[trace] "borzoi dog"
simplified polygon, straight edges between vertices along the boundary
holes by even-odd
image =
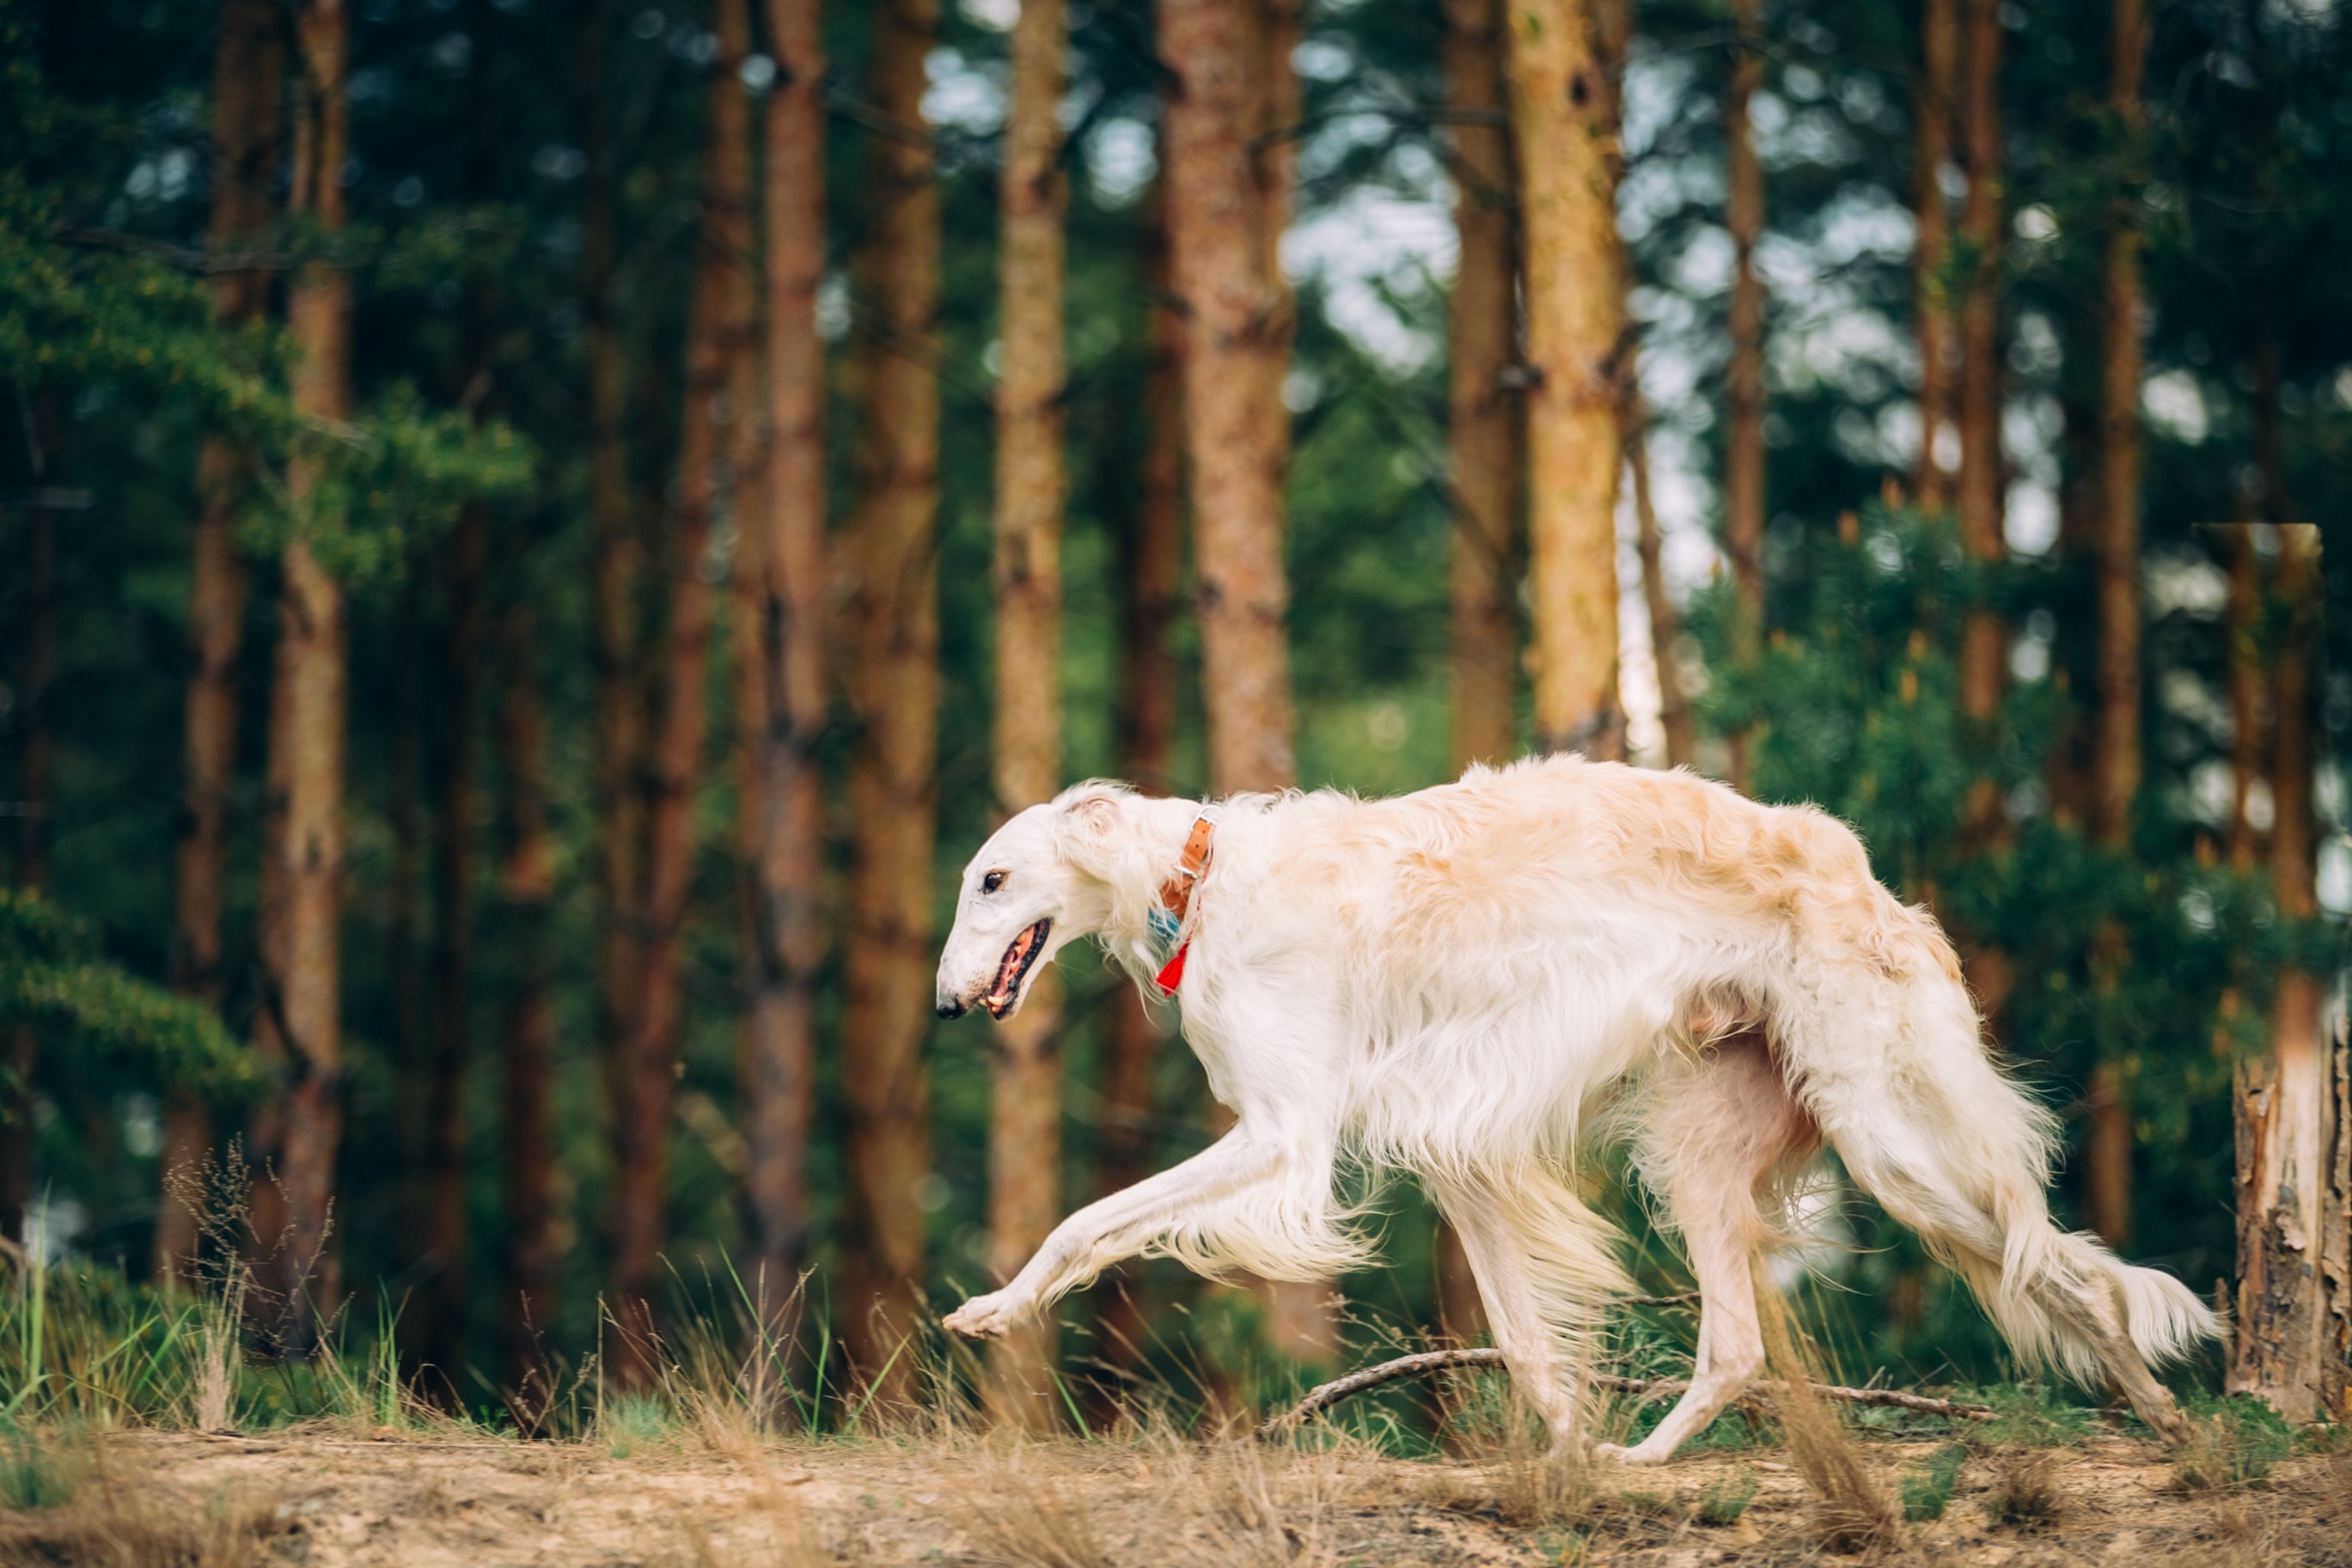
[[[945,1325],[969,1336],[996,1334],[1122,1259],[1144,1253],[1285,1280],[1328,1279],[1367,1260],[1333,1187],[1339,1160],[1413,1173],[1458,1231],[1512,1378],[1563,1447],[1576,1440],[1579,1370],[1596,1315],[1628,1287],[1611,1227],[1581,1202],[1569,1177],[1580,1153],[1617,1134],[1684,1247],[1703,1297],[1694,1379],[1668,1416],[1622,1460],[1659,1462],[1713,1421],[1763,1369],[1756,1260],[1780,1235],[1781,1199],[1823,1141],[1863,1187],[1963,1274],[2020,1357],[2110,1381],[2158,1433],[2178,1439],[2184,1419],[2148,1368],[2221,1332],[2215,1315],[2181,1282],[2053,1227],[2046,1204],[2054,1123],[1989,1060],[1952,946],[1930,917],[1881,887],[1853,832],[1817,809],[1765,807],[1697,777],[1559,758],[1471,771],[1458,783],[1378,802],[1329,792],[1237,797],[1213,808],[1089,782],[1013,817],[970,862],[938,974],[938,1011],[1012,1015],[1037,968],[1071,939],[1094,935],[1137,977],[1180,999],[1185,1034],[1235,1126],[1198,1155],[1073,1214],[1002,1290],[964,1301]]]

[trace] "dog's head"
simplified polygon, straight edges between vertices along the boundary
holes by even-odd
[[[978,1006],[1000,1020],[1016,1012],[1035,973],[1069,941],[1100,932],[1109,915],[1110,898],[1100,854],[1101,841],[1116,827],[1125,793],[1112,786],[1083,785],[1013,816],[983,844],[962,874],[954,924],[943,948],[936,982],[936,1011],[950,1019]]]

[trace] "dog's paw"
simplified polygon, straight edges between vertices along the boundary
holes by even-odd
[[[983,1339],[1002,1334],[1013,1325],[1023,1314],[1020,1303],[1012,1299],[1008,1292],[998,1291],[969,1299],[943,1320],[943,1326],[953,1333],[973,1339]]]
[[[1614,1444],[1601,1443],[1594,1446],[1592,1452],[1595,1458],[1605,1462],[1629,1466],[1642,1466],[1661,1463],[1668,1455],[1646,1451],[1643,1447],[1627,1447]]]

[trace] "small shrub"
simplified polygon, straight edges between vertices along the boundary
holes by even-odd
[[[1937,1448],[1918,1469],[1906,1472],[1898,1481],[1903,1515],[1907,1521],[1919,1522],[1941,1519],[1969,1452],[1966,1445],[1955,1442]]]
[[[2174,1455],[2174,1479],[2185,1490],[2233,1490],[2263,1483],[2276,1464],[2290,1457],[2294,1448],[2294,1431],[2267,1404],[2247,1396],[2217,1400],[2200,1399],[2191,1402],[2189,1435]]]
[[[2048,1449],[2011,1448],[1996,1455],[1992,1485],[1987,1496],[1987,1521],[1991,1525],[2009,1525],[2029,1530],[2045,1529],[2056,1523],[2063,1514],[2065,1501],[2057,1482],[2058,1462]]]
[[[1758,1494],[1760,1483],[1758,1472],[1744,1466],[1731,1473],[1711,1481],[1701,1490],[1694,1517],[1702,1526],[1725,1527],[1737,1522]]]

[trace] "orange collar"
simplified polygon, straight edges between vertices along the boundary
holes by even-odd
[[[1215,822],[1205,811],[1195,819],[1184,845],[1177,872],[1163,883],[1159,891],[1159,902],[1174,931],[1175,950],[1156,977],[1155,983],[1162,997],[1173,994],[1181,981],[1194,916],[1193,895],[1211,862]]]

